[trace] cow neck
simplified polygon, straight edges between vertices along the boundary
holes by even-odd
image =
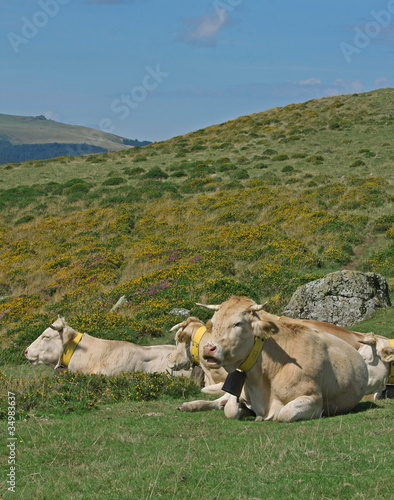
[[[394,384],[394,361],[391,361],[390,364],[390,370],[389,377],[387,383],[389,385],[390,385]],[[394,339],[389,339],[390,346],[394,348]]]
[[[262,351],[264,344],[264,339],[261,338],[256,336],[255,339],[253,347],[251,351],[247,357],[241,364],[237,369],[241,371],[246,372],[250,370],[254,365],[259,357]]]
[[[245,360],[241,364],[237,369],[238,370],[243,372],[247,372],[254,366],[258,359],[263,349],[264,345],[264,339],[259,337],[255,336],[255,340],[254,345],[251,351]],[[261,320],[270,320],[274,319],[278,322],[281,318],[281,316],[276,316],[269,313],[263,312],[262,315],[257,314],[257,317]]]
[[[228,374],[222,388],[222,390],[231,394],[237,397],[238,402],[241,395],[244,384],[246,380],[247,374],[255,365],[262,351],[264,343],[264,339],[256,336],[255,339],[254,344],[249,354],[246,359],[242,362],[234,372]]]
[[[67,342],[67,343],[64,348],[60,364],[65,367],[67,368],[71,359],[72,356],[77,346],[81,340],[83,335],[83,333],[77,333],[77,334],[74,338]]]
[[[198,365],[199,363],[199,345],[201,341],[202,338],[206,332],[206,327],[202,326],[197,329],[197,330],[195,334],[193,335],[191,347],[191,356],[194,363]]]

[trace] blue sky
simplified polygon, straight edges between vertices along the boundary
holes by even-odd
[[[57,121],[96,128],[132,139],[159,141],[242,116],[275,107],[329,95],[358,92],[394,86],[394,0],[276,0],[3,0],[0,21],[1,36],[0,51],[0,113],[19,115],[44,115]]]

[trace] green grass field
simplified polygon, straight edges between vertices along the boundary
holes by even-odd
[[[0,498],[65,499],[223,499],[252,500],[270,498],[336,499],[341,498],[387,499],[392,497],[393,441],[393,401],[364,401],[349,415],[291,424],[226,420],[222,412],[187,414],[175,410],[180,401],[194,399],[198,389],[187,381],[170,382],[166,377],[106,379],[92,376],[55,378],[49,367],[29,367],[22,352],[60,313],[73,328],[98,337],[152,344],[175,342],[169,328],[183,318],[169,313],[175,307],[185,307],[205,321],[210,313],[195,306],[196,302],[218,303],[237,293],[267,303],[266,310],[279,315],[298,286],[342,268],[381,273],[387,279],[392,296],[394,284],[393,142],[394,120],[388,112],[392,107],[394,89],[385,89],[367,93],[330,97],[257,113],[142,148],[74,158],[68,157],[0,166],[0,409],[3,420],[8,411],[8,391],[16,393],[16,493],[7,492],[6,475],[9,471],[6,422],[1,453]],[[394,337],[394,308],[389,306],[353,329]],[[122,295],[127,301],[114,312],[110,310]]]
[[[86,416],[75,414],[61,418],[49,413],[41,417],[30,416],[16,423],[17,435],[16,447],[17,451],[16,493],[7,492],[2,478],[0,493],[2,498],[39,499],[145,499],[214,499],[247,500],[268,498],[313,499],[390,499],[392,494],[393,436],[393,400],[384,400],[377,403],[363,402],[351,414],[317,420],[287,424],[264,422],[226,420],[222,412],[184,414],[175,409],[176,401],[166,401],[110,405]],[[7,455],[3,445],[2,462],[6,463]]]

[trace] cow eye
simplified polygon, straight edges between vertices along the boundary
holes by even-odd
[[[233,324],[233,328],[240,327],[242,326],[242,321],[239,321]]]

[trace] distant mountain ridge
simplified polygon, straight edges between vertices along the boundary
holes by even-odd
[[[148,145],[150,141],[138,141],[107,133],[92,128],[65,124],[48,119],[44,116],[20,116],[0,114],[0,164],[52,158],[60,156],[75,156],[86,154],[112,151]]]

